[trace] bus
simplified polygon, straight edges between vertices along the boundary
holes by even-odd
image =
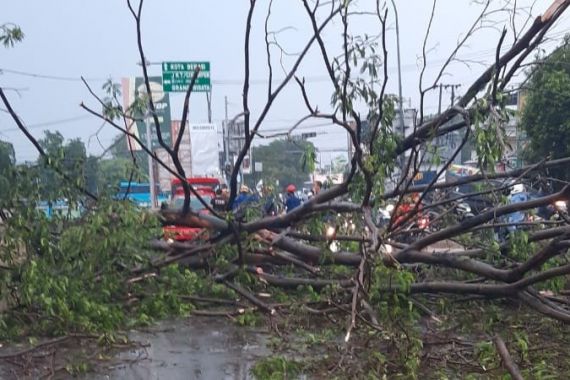
[[[70,206],[70,205],[67,199],[61,199],[50,202],[46,201],[39,201],[36,206],[36,209],[44,213],[48,219],[55,217],[70,219],[75,219],[79,218],[84,210],[82,206],[76,204]]]
[[[115,197],[117,199],[128,199],[140,207],[147,208],[151,208],[151,203],[150,184],[146,182],[130,182],[130,186],[128,181],[121,181],[119,185],[119,190]],[[157,183],[155,193],[157,198],[157,202],[159,205],[164,202],[168,202],[169,197],[167,193],[162,192],[159,185]]]

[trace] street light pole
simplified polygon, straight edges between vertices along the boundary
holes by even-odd
[[[399,115],[400,123],[402,130],[402,138],[405,139],[405,129],[404,120],[403,101],[402,88],[401,69],[400,46],[399,29],[399,25],[397,8],[394,0],[391,0],[394,9],[395,15],[396,27],[397,49],[397,62],[398,72],[399,108]],[[401,175],[404,176],[403,169],[404,171],[405,156],[405,152],[401,159],[401,164],[400,162],[401,170]]]

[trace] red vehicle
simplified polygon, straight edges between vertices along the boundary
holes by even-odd
[[[207,192],[211,192],[211,194],[214,194],[216,188],[220,186],[220,182],[219,179],[211,177],[192,177],[186,179],[187,183],[193,186],[197,190]],[[171,182],[171,193],[173,197],[176,195],[184,195],[181,179],[175,178]]]
[[[207,233],[202,227],[195,227],[172,225],[163,226],[164,239],[168,240],[183,241],[188,241],[200,238],[207,238]],[[204,177],[187,178],[187,182],[192,185],[201,198],[209,205],[215,194],[215,188],[220,185],[220,181],[216,178]],[[178,178],[171,181],[172,197],[169,208],[173,210],[181,210],[184,202],[184,192],[182,184]],[[201,214],[208,213],[207,209],[197,197],[191,194],[190,201],[190,206],[192,211],[197,212]]]

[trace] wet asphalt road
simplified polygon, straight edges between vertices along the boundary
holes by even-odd
[[[88,374],[83,378],[88,380],[115,379],[133,380],[138,379],[158,380],[199,379],[251,379],[250,369],[258,358],[268,356],[270,352],[266,347],[267,335],[262,332],[237,326],[227,319],[193,317],[187,320],[164,322],[146,331],[135,331],[129,334],[131,339],[150,346],[124,352],[118,355],[119,362],[109,368],[100,368],[98,372]]]

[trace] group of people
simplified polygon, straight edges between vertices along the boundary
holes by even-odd
[[[280,194],[278,198],[274,197],[273,190],[269,185],[262,188],[261,194],[254,193],[245,185],[241,185],[239,193],[236,197],[231,205],[230,209],[235,212],[243,209],[248,205],[255,203],[262,202],[262,210],[264,215],[269,216],[277,215],[283,209],[287,214],[302,204],[302,200],[297,195],[297,190],[295,184],[291,184],[286,187],[286,193],[284,197]],[[212,208],[216,211],[223,212],[228,209],[229,196],[229,192],[226,184],[215,190],[215,195],[211,201]],[[317,195],[322,190],[322,182],[315,181],[311,192],[310,197]]]

